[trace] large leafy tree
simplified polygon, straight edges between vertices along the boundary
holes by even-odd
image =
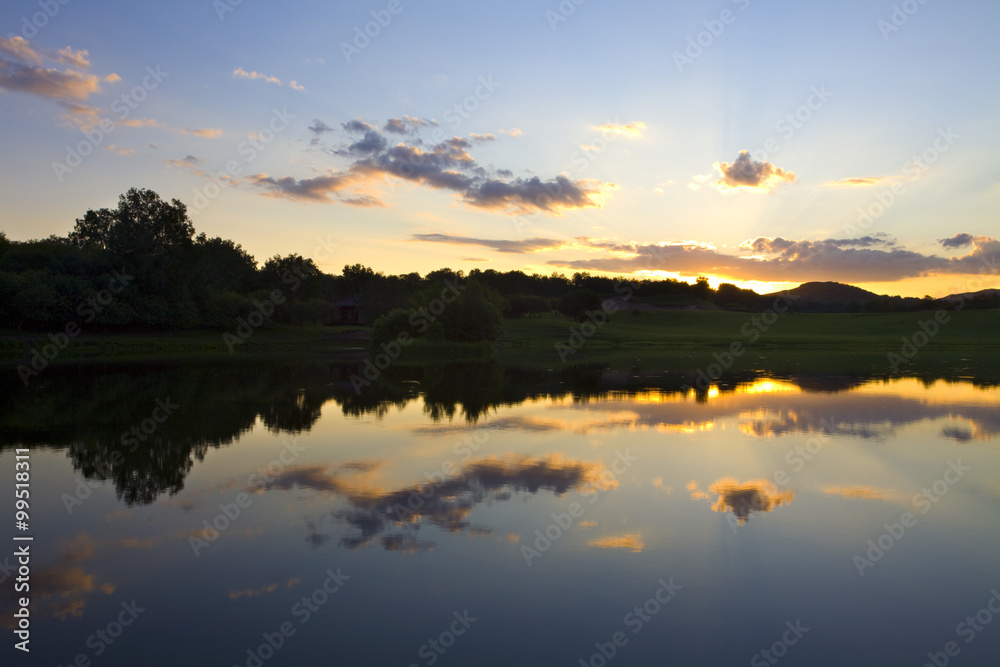
[[[95,245],[123,257],[138,255],[161,255],[172,249],[189,248],[193,245],[194,227],[187,214],[187,207],[176,198],[168,204],[153,190],[132,188],[120,196],[117,208],[112,210],[105,208],[88,211],[82,219],[77,219],[75,227],[69,236],[70,240],[81,247]]]

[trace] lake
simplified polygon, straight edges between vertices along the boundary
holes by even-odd
[[[30,529],[6,532],[35,538],[3,550],[1,606],[6,627],[16,624],[14,547],[30,543],[30,658],[12,650],[20,664],[83,665],[512,665],[995,665],[1000,659],[1000,390],[970,377],[935,378],[744,374],[696,392],[680,378],[657,380],[601,368],[527,369],[489,364],[397,369],[355,392],[357,363],[52,368],[25,389],[11,372],[0,408],[2,491],[12,515],[15,448],[30,449]]]

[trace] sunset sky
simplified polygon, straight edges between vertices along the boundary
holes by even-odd
[[[258,0],[186,0],[162,3],[8,0],[0,10],[3,232],[16,241],[67,233],[88,208],[112,207],[129,187],[146,187],[186,203],[197,231],[238,241],[259,260],[298,251],[332,273],[357,261],[389,274],[442,268],[609,273],[733,282],[765,292],[819,279],[847,282],[881,293],[936,296],[1000,286],[1000,124],[1000,3],[984,0],[810,3],[785,1],[647,2],[524,0],[481,4],[417,0],[265,3]]]

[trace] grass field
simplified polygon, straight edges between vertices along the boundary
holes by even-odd
[[[766,320],[759,314],[718,311],[644,310],[638,316],[625,312],[616,313],[607,324],[600,326],[585,344],[588,353],[622,347],[681,347],[728,346],[737,340],[749,347],[782,347],[867,350],[876,347],[887,349],[902,346],[901,336],[911,337],[921,330],[919,322],[933,322],[935,313],[812,314],[796,313],[772,315]],[[928,348],[1000,346],[1000,309],[946,313],[950,320],[939,325],[939,331],[927,344]],[[568,341],[574,323],[563,317],[547,316],[505,321],[505,339],[512,346],[536,347]]]
[[[495,358],[504,363],[551,367],[559,364],[602,363],[616,369],[654,373],[681,368],[691,371],[726,361],[732,350],[737,350],[726,370],[765,370],[812,373],[880,373],[886,370],[916,372],[947,368],[950,374],[1000,372],[1000,310],[950,312],[933,337],[924,335],[920,322],[933,332],[934,312],[895,314],[782,314],[777,316],[719,311],[643,310],[639,316],[626,311],[616,313],[602,326],[576,323],[566,317],[550,315],[505,321],[504,339],[495,346]],[[347,328],[277,326],[258,330],[231,353],[219,331],[184,331],[143,334],[84,334],[69,341],[51,363],[212,360],[305,358],[326,359],[363,355],[367,350],[367,330],[360,327]],[[419,340],[404,351],[401,363],[421,363],[431,360],[483,357],[484,345],[452,345]],[[24,363],[51,342],[45,334],[26,334],[0,331],[0,361],[8,365]],[[893,368],[889,353],[899,354],[897,368]],[[904,337],[913,343],[913,348],[904,348]]]

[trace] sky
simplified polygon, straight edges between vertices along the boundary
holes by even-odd
[[[482,4],[424,0],[265,3],[258,0],[184,0],[168,3],[62,0],[8,0],[0,10],[1,230],[14,241],[67,234],[87,210],[115,206],[119,195],[134,186],[184,202],[197,231],[235,240],[260,260],[298,252],[333,274],[356,262],[390,274],[452,269],[605,274],[730,282],[765,293],[816,280],[851,283],[879,293],[935,296],[1000,287],[1000,128],[995,118],[1000,104],[1000,4],[989,0],[809,3],[783,1],[637,2],[598,0],[518,0]]]

